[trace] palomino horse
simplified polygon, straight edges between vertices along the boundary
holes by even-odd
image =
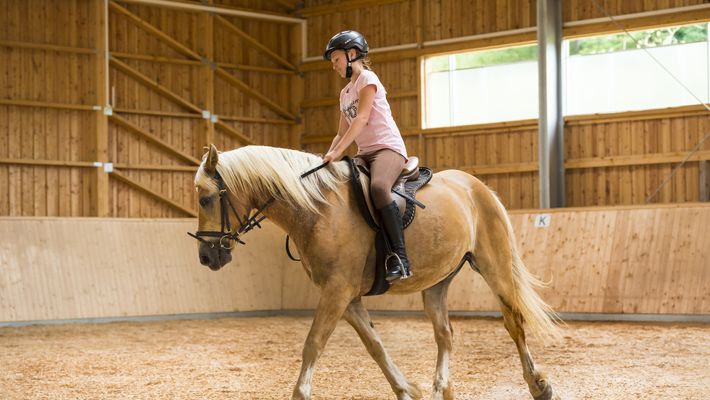
[[[303,349],[301,371],[291,399],[310,399],[314,366],[341,316],[356,330],[368,351],[384,373],[398,399],[419,399],[422,395],[417,386],[406,379],[387,353],[361,301],[361,296],[370,290],[374,277],[374,233],[360,215],[350,185],[343,183],[350,178],[346,162],[335,162],[303,178],[299,174],[321,164],[321,159],[315,155],[293,150],[256,146],[249,146],[221,153],[212,145],[196,174],[195,183],[199,198],[199,230],[194,236],[200,240],[199,253],[201,263],[216,271],[231,260],[231,250],[243,234],[254,226],[255,217],[239,218],[257,209],[288,233],[301,254],[302,264],[311,281],[320,289],[320,297],[312,324]],[[517,250],[511,225],[504,207],[493,193],[479,180],[461,171],[450,170],[436,173],[428,185],[418,191],[418,198],[427,205],[404,233],[414,277],[393,282],[389,294],[422,293],[425,313],[433,323],[438,352],[431,399],[453,399],[453,392],[449,379],[449,359],[452,346],[452,332],[447,309],[447,290],[457,270],[466,260],[482,276],[498,299],[506,328],[515,343],[521,360],[524,378],[534,399],[558,399],[544,374],[536,368],[526,344],[524,327],[544,338],[559,336],[554,313],[532,288],[539,283],[524,267]]]

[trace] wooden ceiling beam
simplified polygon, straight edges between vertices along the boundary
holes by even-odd
[[[255,143],[243,134],[232,127],[222,122],[219,121],[215,123],[215,126],[241,142],[245,145],[251,145]]]
[[[156,37],[180,53],[196,61],[201,61],[202,57],[191,49],[181,43],[143,19],[115,2],[111,0],[110,6],[113,10],[117,11],[127,17],[142,29]]]
[[[296,1],[290,0],[275,0],[276,2],[284,7],[288,10],[293,11],[297,9],[299,5],[299,1],[297,0]]]
[[[97,53],[97,50],[92,48],[84,48],[51,44],[18,41],[0,40],[0,47],[17,48],[24,48],[60,52],[92,55]]]
[[[149,133],[125,119],[115,114],[109,116],[109,120],[122,127],[127,129],[132,132],[139,135],[139,136],[163,149],[176,156],[194,165],[200,165],[200,160],[185,153],[177,149],[168,143]]]
[[[178,203],[138,182],[137,182],[115,169],[109,174],[110,177],[122,182],[158,200],[163,203],[168,205],[192,217],[197,217],[197,213],[190,209],[184,207]]]
[[[222,5],[206,5],[203,3],[180,0],[119,0],[124,3],[133,3],[156,7],[175,9],[188,12],[205,12],[217,15],[227,15],[247,19],[269,21],[279,23],[293,24],[304,23],[303,19],[294,17],[290,15],[281,13]]]
[[[203,57],[143,19],[112,1],[110,6],[115,10],[125,15],[143,29],[153,35],[184,55],[195,61],[203,61]],[[236,88],[270,108],[279,114],[291,120],[296,120],[295,116],[264,95],[255,90],[241,80],[232,75],[211,60],[204,59],[212,64],[216,73],[221,76]],[[112,57],[111,60],[118,68],[143,82],[164,95],[192,110],[201,113],[201,109],[134,69]],[[224,18],[217,16],[217,19],[235,32],[269,53],[283,62],[293,71],[298,71],[293,65],[284,60],[250,36],[231,24]]]
[[[334,4],[330,4],[318,6],[309,7],[301,9],[298,14],[304,17],[311,17],[342,12],[345,12],[363,8],[373,7],[395,3],[399,3],[410,0],[353,0]]]
[[[297,118],[287,110],[249,86],[244,82],[221,68],[216,68],[216,73],[221,77],[234,86],[242,91],[249,96],[256,99],[270,108],[282,116],[290,120],[294,120]]]
[[[199,114],[202,114],[202,109],[179,95],[133,68],[117,59],[111,56],[110,61],[111,65],[128,75],[136,79],[157,92],[183,106]]]
[[[248,34],[237,27],[225,18],[220,16],[216,16],[215,19],[230,31],[242,38],[256,48],[267,55],[275,61],[292,71],[297,72],[299,70],[290,62],[279,55]]]

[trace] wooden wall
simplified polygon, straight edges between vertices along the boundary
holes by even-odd
[[[283,265],[286,260],[282,248],[283,235],[273,224],[265,223],[263,229],[250,232],[250,246],[238,248],[233,261],[218,272],[213,272],[198,262],[197,242],[184,233],[189,230],[193,232],[197,225],[195,219],[49,218],[0,218],[0,321],[24,321],[149,315],[267,310],[281,309],[281,284]]]
[[[0,216],[35,216],[193,217],[195,213],[192,179],[205,145],[213,142],[225,150],[251,143],[298,147],[298,106],[292,99],[300,96],[296,64],[301,50],[291,45],[300,36],[293,22],[274,22],[196,11],[189,11],[102,0],[10,0],[0,3],[0,107]],[[237,0],[195,2],[233,9],[287,16],[288,3]],[[108,174],[94,163],[112,163],[114,171]],[[203,119],[203,110],[219,117],[214,121]],[[107,105],[113,110],[110,116],[103,111]],[[106,50],[110,53],[110,63],[105,61]]]
[[[421,130],[419,105],[421,101],[419,75],[419,57],[468,49],[482,49],[535,42],[536,2],[517,0],[438,1],[392,0],[383,2],[365,1],[343,1],[339,2],[305,1],[306,7],[300,12],[308,19],[308,56],[311,60],[301,67],[306,72],[304,144],[308,151],[324,152],[338,128],[337,94],[344,83],[331,69],[329,63],[315,60],[333,33],[346,29],[354,29],[364,33],[373,49],[392,46],[411,47],[370,54],[374,68],[387,89],[394,116],[404,135],[408,151],[436,170],[455,168],[473,172],[500,194],[505,205],[512,209],[536,208],[539,204],[537,120]],[[592,115],[567,118],[565,126],[566,192],[568,206],[621,205],[645,204],[647,199],[695,144],[710,131],[708,113],[701,105],[669,109],[602,115]],[[640,28],[710,20],[710,9],[703,0],[662,0],[606,0],[599,2],[611,15],[621,17],[619,24],[627,28]],[[699,162],[710,159],[710,142],[707,142],[650,203],[694,202],[700,200]],[[590,1],[563,1],[564,36],[571,37],[618,31],[618,26],[603,19],[605,15]],[[658,11],[668,14],[653,16],[632,14]],[[453,43],[436,43],[441,40],[459,40]]]
[[[310,309],[315,306],[319,293],[298,263],[288,260],[283,249],[284,233],[270,223],[249,234],[248,245],[237,247],[233,262],[216,273],[198,263],[196,242],[184,233],[197,227],[194,219],[0,218],[0,322],[240,311]],[[659,314],[710,314],[710,268],[710,237],[706,233],[710,220],[710,205],[697,203],[684,205],[661,205],[549,211],[550,225],[546,228],[535,227],[534,221],[539,211],[512,211],[511,218],[523,260],[531,271],[551,284],[539,293],[559,312]],[[452,283],[449,296],[450,309],[461,311],[499,311],[486,283],[467,266]],[[421,310],[420,294],[403,296],[381,296],[365,299],[369,308],[381,310]]]
[[[318,153],[326,150],[338,125],[337,94],[344,83],[320,57],[324,45],[335,32],[351,27],[365,33],[373,49],[374,68],[388,89],[391,106],[410,152],[435,169],[458,168],[476,174],[500,194],[509,209],[522,209],[538,207],[537,120],[422,130],[420,122],[420,57],[465,49],[480,49],[535,42],[536,2],[519,0],[396,0],[294,1],[220,0],[186,2],[307,20],[306,62],[301,64],[300,26],[293,24],[103,0],[6,0],[0,6],[0,150],[0,216],[36,216],[186,217],[196,213],[191,180],[205,144],[212,142],[225,149],[253,143],[299,148]],[[569,117],[565,125],[566,190],[568,206],[623,205],[642,204],[709,129],[707,111],[699,105],[661,110]],[[636,28],[710,20],[710,9],[704,0],[604,0],[599,3],[625,27]],[[651,202],[658,203],[704,201],[701,163],[710,159],[710,141],[701,148]],[[591,1],[567,0],[563,3],[564,35],[575,37],[618,30]],[[216,123],[203,119],[203,110],[218,115]],[[105,173],[102,163],[112,163],[113,173]],[[104,106],[112,106],[112,116],[104,115]],[[406,48],[375,52],[392,45]],[[112,55],[109,63],[103,62],[106,50]],[[658,15],[636,15],[645,12],[662,12]]]
[[[710,222],[710,204],[695,203],[686,205],[664,205],[545,211],[550,217],[550,225],[546,228],[535,227],[536,211],[512,211],[510,215],[523,261],[531,272],[549,283],[548,287],[540,291],[541,296],[559,312],[593,313],[676,314],[710,314],[710,271],[707,267],[710,256],[710,237],[705,233]],[[500,311],[495,299],[482,277],[465,266],[452,284],[449,294],[449,309],[461,311]],[[283,303],[287,309],[314,308],[318,298],[318,292],[299,269],[286,269],[284,273]],[[421,310],[421,297],[418,293],[404,296],[379,296],[365,299],[365,304],[372,310]]]
[[[50,4],[43,1],[3,1],[0,5],[0,107],[0,211],[0,215],[52,215],[75,216],[88,213],[88,199],[84,192],[88,186],[90,163],[80,164],[88,158],[88,133],[96,131],[92,108],[95,102],[96,75],[93,71],[93,39],[88,33],[87,23],[97,17],[89,1],[57,1]],[[37,159],[54,161],[57,165],[52,167],[30,162]],[[31,44],[50,44],[58,47],[48,49],[32,48]],[[57,104],[71,104],[75,107],[59,108]],[[19,160],[14,164],[7,164],[7,160]],[[44,106],[29,106],[41,102]]]

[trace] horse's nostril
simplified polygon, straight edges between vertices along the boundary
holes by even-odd
[[[209,263],[209,259],[206,255],[202,255],[201,257],[200,255],[200,260],[201,264],[206,265],[210,264]]]

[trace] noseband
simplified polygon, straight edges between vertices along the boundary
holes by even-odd
[[[230,241],[245,245],[246,243],[240,239],[240,236],[248,232],[256,227],[261,228],[260,222],[264,220],[266,216],[260,215],[274,200],[273,196],[262,206],[256,210],[253,214],[244,216],[245,221],[243,222],[229,198],[224,181],[217,172],[215,178],[219,190],[221,231],[198,231],[194,233],[187,232],[188,235],[203,243],[205,243],[212,248],[219,246],[220,249],[226,249],[231,250],[235,245],[228,246]],[[241,225],[238,229],[232,231],[230,222],[229,213],[230,209]],[[218,241],[213,241],[205,240],[204,237],[214,237],[219,238]]]
[[[197,240],[210,246],[210,248],[215,248],[218,244],[220,249],[232,250],[235,245],[229,246],[229,240],[245,245],[246,243],[240,239],[241,235],[245,234],[256,227],[261,228],[260,222],[267,218],[262,213],[274,200],[273,196],[268,200],[252,214],[244,216],[245,222],[242,221],[229,198],[223,179],[218,172],[215,172],[215,179],[219,190],[220,206],[221,231],[196,231],[195,233],[187,232],[187,234]],[[232,231],[230,226],[229,213],[230,208],[241,225],[237,230]],[[328,163],[324,163],[300,175],[301,180],[302,179],[326,166]],[[213,241],[205,240],[204,237],[218,237],[218,241]]]

